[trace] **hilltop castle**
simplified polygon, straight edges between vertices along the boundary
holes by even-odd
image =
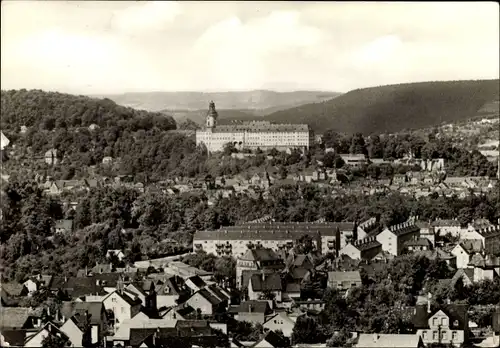
[[[308,149],[315,137],[307,124],[275,124],[265,121],[256,121],[246,122],[235,125],[217,125],[218,114],[215,108],[215,103],[210,101],[204,129],[196,131],[196,144],[204,144],[209,152],[222,151],[226,143],[233,143],[237,149],[249,149],[254,150],[258,148],[265,150],[275,148],[278,150],[285,150],[293,148]]]

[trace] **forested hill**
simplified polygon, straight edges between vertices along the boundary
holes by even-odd
[[[453,122],[467,119],[476,116],[483,105],[499,99],[499,79],[493,80],[430,82],[392,85],[354,90],[328,101],[304,105],[286,110],[276,112],[264,117],[269,121],[281,123],[308,123],[316,132],[321,133],[326,129],[334,129],[339,132],[353,133],[360,132],[366,135],[373,133],[397,132],[406,129],[415,129],[438,125],[444,122]]]
[[[147,130],[156,127],[161,130],[176,129],[176,123],[172,117],[159,113],[153,113],[121,106],[108,99],[99,99],[53,92],[46,92],[39,90],[17,90],[1,91],[1,130],[18,133],[22,125],[34,129],[52,130],[61,128],[89,127],[92,123],[100,127],[107,127],[118,126],[123,129],[134,131],[141,129]]]

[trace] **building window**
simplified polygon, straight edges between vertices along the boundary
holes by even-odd
[[[437,335],[439,334],[438,331],[433,331],[433,340],[438,340],[439,336]]]
[[[438,326],[438,322],[439,318],[433,318],[433,326]]]
[[[458,339],[457,338],[457,333],[458,332],[454,331],[452,333],[452,340]]]
[[[444,331],[442,333],[442,340],[447,340],[447,333],[448,332]]]
[[[427,332],[425,331],[423,331],[422,334],[423,339],[426,340],[427,338]]]
[[[447,326],[447,318],[441,318],[441,325],[443,326]]]

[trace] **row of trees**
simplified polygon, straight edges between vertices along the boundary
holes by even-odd
[[[103,259],[107,249],[126,249],[131,261],[144,257],[157,257],[178,252],[190,247],[193,233],[197,230],[212,229],[235,224],[245,220],[251,220],[270,214],[277,221],[314,221],[322,217],[329,221],[363,221],[371,217],[377,217],[382,225],[390,225],[406,221],[411,215],[426,220],[458,218],[463,225],[475,219],[484,217],[495,223],[500,216],[499,190],[498,186],[488,195],[458,199],[454,197],[424,197],[417,199],[394,193],[388,194],[331,196],[328,191],[311,184],[272,186],[268,198],[240,195],[222,199],[210,206],[204,194],[185,194],[172,196],[158,192],[148,192],[141,194],[134,189],[105,187],[91,190],[81,199],[75,211],[65,208],[61,201],[45,196],[36,185],[28,182],[11,182],[6,187],[1,203],[3,217],[1,221],[2,264],[13,271],[12,276],[17,272],[21,274],[45,267],[55,272],[73,273],[78,267],[93,266],[96,261]],[[64,217],[73,219],[75,232],[64,236],[54,234],[54,222]]]

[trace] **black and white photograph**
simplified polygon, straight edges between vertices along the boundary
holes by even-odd
[[[500,6],[498,2],[308,1],[119,1],[1,0],[0,218],[0,347],[77,348],[500,348]]]

